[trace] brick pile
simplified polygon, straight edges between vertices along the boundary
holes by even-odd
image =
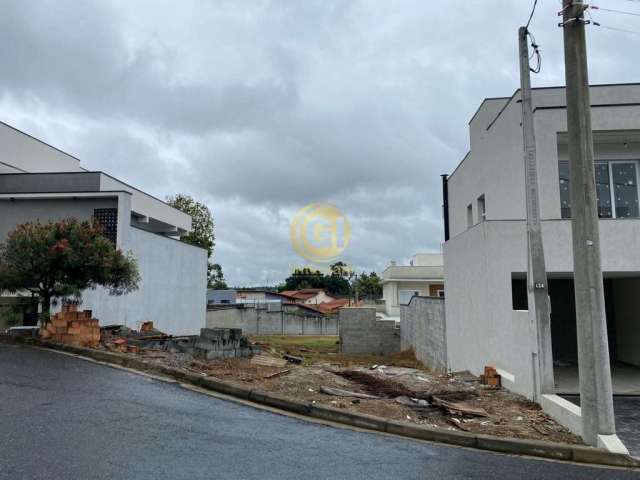
[[[86,310],[79,312],[76,304],[65,304],[60,312],[52,316],[46,326],[40,329],[40,334],[41,338],[55,342],[83,346],[88,346],[93,347],[97,346],[100,340],[100,328],[98,319],[92,319],[92,310]]]
[[[484,372],[480,377],[480,383],[487,385],[491,387],[501,387],[501,378],[494,367],[490,366],[485,366]]]

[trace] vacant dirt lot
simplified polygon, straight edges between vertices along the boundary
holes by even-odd
[[[338,337],[269,337],[251,337],[251,341],[262,346],[263,354],[257,359],[194,360],[184,355],[141,349],[139,355],[149,359],[215,377],[226,381],[295,399],[391,419],[442,428],[510,437],[534,439],[570,443],[582,443],[580,439],[558,424],[541,411],[540,407],[524,398],[501,389],[490,388],[479,383],[479,379],[464,371],[442,376],[428,371],[418,363],[410,352],[387,356],[345,356],[338,353]],[[301,364],[285,363],[281,360],[284,353],[304,359]],[[280,361],[281,365],[256,364]]]

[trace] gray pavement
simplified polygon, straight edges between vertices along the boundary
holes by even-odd
[[[640,396],[635,395],[631,396],[619,395],[614,395],[613,401],[616,423],[616,432],[618,436],[633,456],[640,457]],[[580,405],[580,399],[579,395],[561,395],[577,405]]]
[[[214,398],[146,377],[52,352],[0,344],[0,479],[250,479],[273,480],[428,479],[623,479],[640,478],[637,472],[592,467],[509,456],[396,438],[321,425]]]

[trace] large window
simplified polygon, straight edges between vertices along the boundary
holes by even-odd
[[[599,218],[636,218],[640,216],[638,184],[638,170],[637,161],[597,161],[595,165],[595,175],[598,209]],[[570,180],[569,175],[569,161],[559,161],[559,180],[561,211],[562,218],[571,218]]]

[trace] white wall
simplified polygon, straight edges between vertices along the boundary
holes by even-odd
[[[82,308],[93,310],[94,316],[100,320],[101,325],[116,324],[123,324],[137,329],[142,321],[152,320],[158,329],[170,334],[195,334],[206,325],[206,286],[207,252],[202,249],[171,239],[132,227],[128,233],[126,245],[122,245],[124,251],[131,250],[136,258],[142,281],[138,291],[119,297],[109,296],[103,288],[84,292]]]
[[[480,195],[485,194],[486,216],[488,220],[524,219],[526,214],[524,183],[524,167],[521,122],[521,105],[518,101],[520,95],[518,90],[500,113],[496,115],[496,105],[502,105],[501,101],[485,102],[470,125],[471,150],[449,179],[449,209],[451,238],[467,230],[467,206],[472,203],[474,222],[477,222],[477,200]],[[560,219],[560,208],[558,178],[558,134],[566,131],[566,113],[563,87],[533,90],[534,115],[540,194],[541,219]],[[593,130],[598,131],[624,131],[640,129],[640,86],[636,85],[594,86],[591,90]],[[640,148],[632,144],[624,153],[615,147],[597,144],[595,148],[596,159],[628,158],[640,159]],[[611,104],[629,104],[615,106]]]
[[[132,194],[131,203],[131,210],[137,214],[155,219],[165,223],[179,228],[185,231],[191,231],[192,220],[190,216],[168,205],[164,202],[149,195],[118,180],[104,173],[100,177],[100,189],[103,191],[126,191]]]
[[[491,365],[515,375],[515,384],[508,386],[517,392],[529,396],[533,395],[532,353],[536,351],[534,324],[527,312],[513,312],[511,298],[511,274],[527,272],[526,243],[526,225],[524,221],[487,221],[446,242],[444,247],[445,263],[447,340],[448,344],[449,366],[454,370],[468,369],[478,375],[485,365]],[[599,222],[603,273],[610,275],[640,273],[640,249],[629,247],[629,242],[640,237],[640,219],[614,220],[604,219]],[[566,274],[573,271],[571,224],[569,220],[549,220],[542,223],[546,267],[549,274]],[[629,337],[630,347],[638,351],[640,339]]]
[[[412,266],[443,266],[443,257],[442,253],[418,253],[412,257]]]
[[[36,139],[0,121],[0,163],[0,173],[16,173],[16,171],[35,173],[36,172],[63,172],[82,171],[79,160]]]
[[[511,301],[511,271],[526,271],[526,256],[518,254],[518,249],[524,245],[520,239],[524,237],[524,222],[484,222],[445,244],[446,324],[448,364],[451,370],[468,370],[475,374],[482,373],[484,366],[490,365],[508,372],[515,377],[516,383],[508,386],[518,393],[531,397],[533,393],[532,358],[534,335],[532,331],[528,313],[513,312]]]

